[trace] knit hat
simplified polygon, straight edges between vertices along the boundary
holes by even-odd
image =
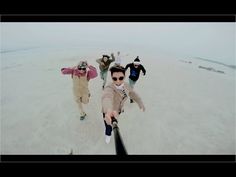
[[[135,64],[139,65],[140,63],[140,61],[138,57],[134,60],[134,64]]]

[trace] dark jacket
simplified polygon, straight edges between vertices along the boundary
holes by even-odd
[[[135,68],[133,63],[130,63],[126,65],[125,69],[126,71],[129,67],[130,69],[130,73],[129,78],[134,81],[137,81],[139,78],[140,72],[142,69],[142,71],[145,76],[146,72],[146,71],[144,67],[140,64],[138,67],[139,68]]]

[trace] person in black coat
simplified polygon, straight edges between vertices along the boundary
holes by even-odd
[[[130,68],[129,83],[132,89],[133,88],[134,88],[135,83],[136,83],[139,78],[141,70],[142,71],[144,76],[146,74],[146,70],[145,69],[141,63],[139,57],[137,56],[133,63],[130,63],[126,65],[125,69],[126,71],[129,67]],[[133,103],[133,101],[131,98],[130,102]]]

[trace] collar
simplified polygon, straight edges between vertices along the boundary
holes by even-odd
[[[119,90],[124,90],[124,83],[122,84],[119,86],[118,86],[114,84],[115,88]]]

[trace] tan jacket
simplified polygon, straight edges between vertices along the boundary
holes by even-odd
[[[106,113],[108,109],[110,109],[114,111],[118,111],[116,112],[118,113],[125,111],[123,109],[124,104],[128,97],[126,96],[128,96],[132,99],[138,104],[140,108],[144,107],[143,103],[141,99],[137,93],[133,91],[133,90],[129,85],[129,84],[125,82],[124,85],[124,89],[125,93],[120,90],[116,89],[116,87],[112,84],[108,84],[110,85],[106,86],[103,92],[102,99],[102,112],[105,113]]]

